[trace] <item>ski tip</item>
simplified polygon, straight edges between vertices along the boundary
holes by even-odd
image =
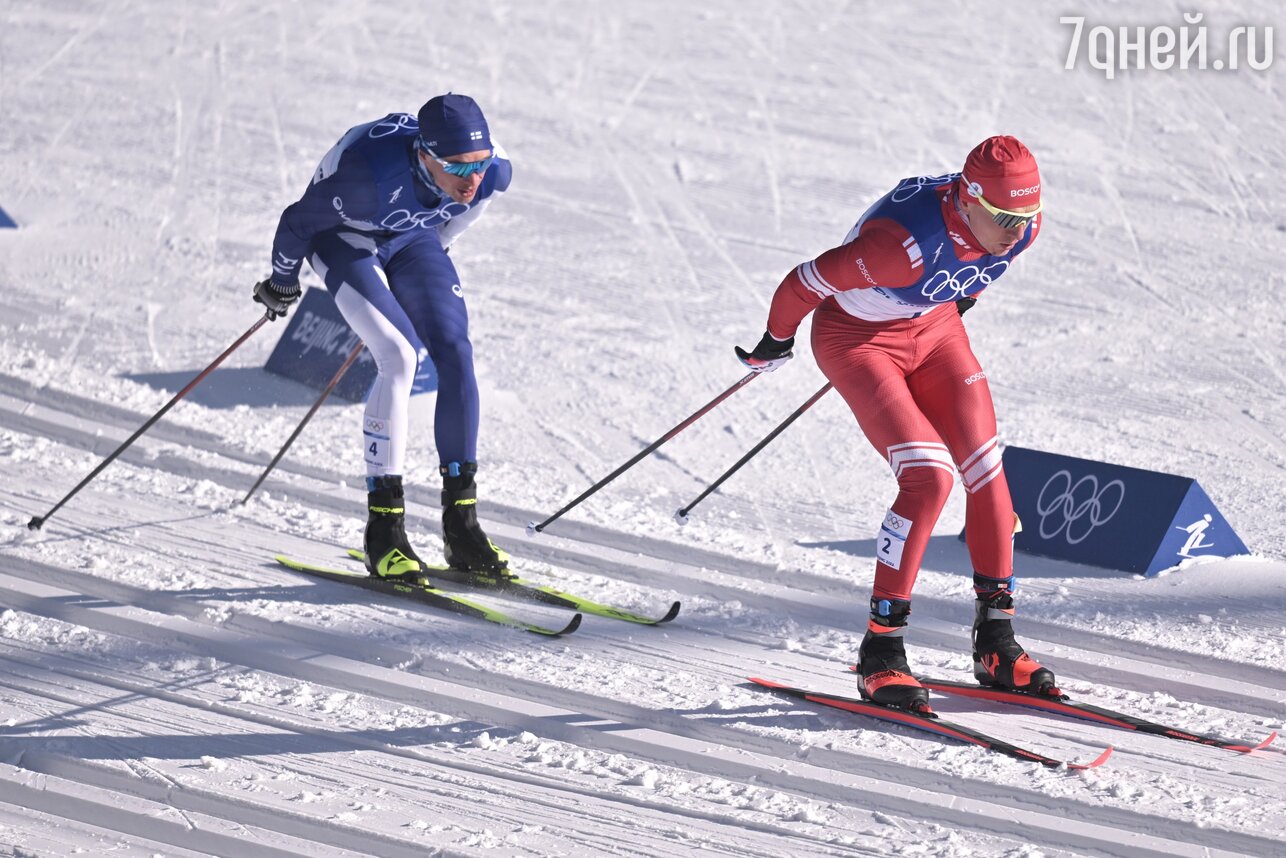
[[[569,634],[575,632],[580,626],[583,619],[583,615],[577,611],[573,616],[567,625],[562,630],[558,632],[558,636]]]
[[[555,638],[573,633],[579,628],[583,619],[582,613],[575,613],[568,623],[560,629],[554,629],[532,624],[522,623],[518,624],[512,623],[506,624],[517,625],[524,630],[544,637]]]
[[[1235,746],[1230,749],[1243,753],[1250,753],[1264,748],[1276,740],[1278,735],[1277,731],[1272,731],[1269,735],[1256,745],[1252,746]]]
[[[758,686],[770,689],[787,689],[791,686],[757,677],[748,677],[747,681]]]
[[[664,616],[656,620],[653,624],[657,625],[670,622],[676,618],[680,612],[681,608],[681,601],[676,600],[670,607]]]
[[[365,560],[365,553],[361,550],[351,548],[346,550],[346,554],[352,558],[364,562]]]
[[[1102,765],[1110,758],[1114,751],[1114,746],[1107,746],[1099,756],[1089,763],[1069,763],[1067,769],[1077,771],[1086,770],[1098,767]]]

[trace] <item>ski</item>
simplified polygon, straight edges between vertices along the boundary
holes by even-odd
[[[938,735],[983,747],[991,751],[1013,758],[1038,763],[1052,768],[1064,766],[1071,770],[1084,770],[1100,766],[1111,756],[1113,748],[1109,746],[1093,761],[1086,763],[1069,763],[1027,750],[966,727],[946,721],[931,712],[918,712],[879,704],[869,701],[816,692],[759,678],[749,678],[750,682],[765,689],[790,697],[927,731]]]
[[[436,572],[450,572],[457,577],[444,578],[455,583],[490,590],[548,605],[566,608],[589,614],[645,625],[658,625],[670,622],[676,618],[681,608],[681,601],[674,601],[666,613],[658,617],[646,616],[623,610],[563,591],[519,578],[503,578],[477,574],[471,574],[467,580],[457,580],[460,573],[443,566],[430,566],[425,570],[430,577]],[[364,562],[366,557],[361,550],[349,549],[347,553],[352,558]]]
[[[494,623],[549,637],[557,637],[575,632],[582,620],[582,614],[576,613],[562,629],[552,629],[522,621],[503,612],[442,591],[433,587],[401,581],[387,580],[368,575],[299,561],[283,555],[275,555],[276,561],[289,569],[329,580],[355,585],[373,591],[411,598],[431,607],[481,619]]]
[[[1149,721],[1089,704],[1072,702],[1066,695],[1053,697],[953,681],[919,678],[922,686],[937,692],[1029,707],[1044,711],[1136,731],[1243,753],[1248,753],[1263,748],[1275,740],[1277,733],[1273,732],[1255,745],[1210,735],[1204,735]]]

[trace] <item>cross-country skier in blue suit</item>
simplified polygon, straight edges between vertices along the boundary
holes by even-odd
[[[507,575],[508,556],[490,541],[477,522],[475,483],[479,404],[464,296],[447,248],[509,186],[512,166],[492,137],[481,109],[469,96],[449,93],[429,100],[416,115],[395,113],[348,130],[322,160],[303,196],[282,212],[272,251],[272,276],[254,287],[254,297],[274,316],[283,315],[300,294],[298,275],[304,258],[324,282],[343,315],[374,356],[379,373],[366,405],[363,423],[369,514],[364,543],[369,572],[380,577],[426,580],[425,567],[409,544],[405,529],[402,475],[408,428],[408,404],[422,341],[440,377],[434,425],[443,483],[443,533],[446,561],[460,579],[472,574]]]

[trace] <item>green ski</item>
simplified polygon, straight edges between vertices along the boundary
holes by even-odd
[[[577,612],[562,629],[552,629],[522,621],[503,612],[429,586],[379,578],[363,573],[331,568],[296,560],[283,555],[275,555],[276,562],[293,570],[325,579],[351,584],[370,590],[410,598],[429,606],[546,636],[555,637],[572,633],[578,628],[583,616]]]
[[[519,578],[504,578],[472,573],[462,573],[449,567],[428,565],[425,570],[431,578],[436,571],[446,581],[498,592],[553,606],[563,607],[585,613],[645,625],[658,625],[672,621],[678,614],[681,608],[681,601],[675,601],[664,615],[657,617],[646,616],[623,610],[550,587],[541,585]],[[365,555],[361,550],[349,549],[347,553],[351,557],[364,563]]]

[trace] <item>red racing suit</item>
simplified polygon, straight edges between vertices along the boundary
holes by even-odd
[[[874,599],[909,600],[926,546],[958,472],[966,492],[966,539],[975,573],[1000,580],[1012,576],[1012,537],[1016,521],[998,447],[995,413],[986,375],[975,357],[954,302],[978,294],[1006,270],[1017,255],[1030,246],[1040,228],[1039,215],[1007,256],[992,256],[980,247],[961,213],[956,174],[906,179],[868,210],[841,245],[796,268],[780,283],[772,301],[767,329],[778,340],[793,336],[804,316],[816,309],[811,338],[818,365],[849,405],[867,438],[889,464],[900,489],[877,534]]]

